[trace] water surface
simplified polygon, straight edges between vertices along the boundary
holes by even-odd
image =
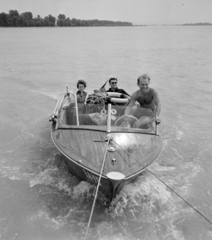
[[[150,171],[141,176],[133,183],[126,186],[114,200],[109,207],[105,205],[106,200],[103,194],[99,194],[90,229],[89,239],[108,240],[145,239],[158,240],[205,240],[212,239],[212,225],[161,182],[165,183],[212,222],[212,175],[212,140],[211,114],[212,92],[212,27],[184,27],[119,27],[71,28],[0,28],[0,51],[0,108],[1,112],[0,123],[0,193],[0,239],[5,240],[16,239],[27,240],[62,239],[84,239],[93,199],[94,186],[80,181],[68,172],[59,153],[51,141],[48,117],[53,111],[57,98],[67,84],[70,90],[75,91],[77,79],[83,78],[88,82],[87,92],[92,93],[94,89],[99,89],[107,79],[113,76],[117,77],[119,86],[131,94],[137,89],[136,80],[140,74],[147,73],[151,76],[151,87],[157,89],[162,103],[160,134],[163,140],[163,149],[159,158],[151,167]]]

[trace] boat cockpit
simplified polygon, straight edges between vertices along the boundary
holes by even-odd
[[[106,96],[102,94],[99,98],[93,99],[95,98],[86,99],[85,103],[77,103],[77,98],[76,94],[70,92],[65,94],[61,94],[54,111],[53,115],[51,116],[51,120],[55,120],[56,128],[86,128],[99,129],[104,130],[108,132],[141,132],[151,134],[157,134],[157,124],[156,120],[155,115],[151,109],[141,108],[138,104],[132,107],[130,116],[125,114],[125,110],[127,106],[128,101],[126,98],[114,97]]]

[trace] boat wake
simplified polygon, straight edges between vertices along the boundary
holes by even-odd
[[[157,236],[165,236],[172,239],[184,239],[182,232],[177,229],[176,224],[175,226],[176,221],[180,221],[189,212],[193,211],[190,209],[184,209],[182,206],[183,202],[178,199],[160,182],[148,173],[147,173],[137,178],[135,182],[127,185],[123,189],[112,202],[107,212],[112,218],[118,220],[120,225],[129,233],[131,232],[133,236],[137,239],[162,239]]]
[[[194,211],[190,208],[161,182],[147,171],[143,175],[139,176],[133,183],[126,185],[108,206],[106,198],[103,193],[98,192],[97,201],[92,219],[91,226],[89,230],[89,239],[102,240],[123,240],[130,239],[135,240],[156,239],[173,239],[182,240],[186,239],[185,233],[182,232],[182,225],[190,218],[195,216]],[[72,239],[83,239],[90,214],[96,186],[89,184],[88,182],[80,181],[77,178],[70,174],[64,163],[60,154],[53,154],[37,174],[34,174],[30,182],[31,188],[37,188],[41,199],[47,212],[38,212],[37,217],[31,219],[46,219],[47,222],[52,222],[52,225],[64,232]],[[193,150],[193,145],[186,145],[186,150],[190,147],[192,153],[189,158],[185,159],[183,149],[184,138],[188,138],[184,128],[184,133],[179,136],[176,129],[174,129],[172,135],[164,134],[164,148],[158,160],[150,168],[152,172],[160,176],[167,184],[175,189],[180,194],[184,196],[188,196],[191,186],[192,181],[201,170],[198,162],[194,161],[194,156],[198,157],[198,149]]]
[[[46,96],[50,98],[51,99],[57,100],[61,93],[61,91],[59,91],[53,92],[48,90],[50,89],[42,89],[40,90],[30,90],[31,92],[36,93],[40,95]]]

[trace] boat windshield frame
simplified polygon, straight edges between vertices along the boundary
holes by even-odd
[[[115,133],[140,133],[144,134],[157,135],[157,128],[156,117],[152,110],[145,108],[141,108],[137,105],[132,108],[134,114],[130,115],[125,115],[126,104],[118,104],[103,102],[97,103],[80,103],[76,104],[77,100],[77,95],[72,93],[70,94],[62,94],[59,99],[55,109],[55,111],[57,114],[57,129],[88,130],[99,131]]]

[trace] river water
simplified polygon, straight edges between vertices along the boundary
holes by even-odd
[[[0,125],[0,240],[53,240],[84,239],[92,204],[94,186],[80,181],[68,172],[58,151],[51,142],[49,116],[53,111],[59,94],[64,91],[67,84],[71,91],[76,91],[76,81],[81,78],[88,82],[87,92],[91,93],[95,89],[99,89],[107,79],[113,76],[118,77],[118,85],[131,94],[137,89],[136,80],[139,75],[147,72],[151,78],[151,87],[157,89],[162,103],[161,122],[159,132],[163,140],[163,149],[158,159],[149,169],[150,171],[141,176],[133,183],[126,186],[108,207],[103,194],[99,193],[90,228],[88,239],[97,240],[207,240],[212,239],[212,139],[212,28],[208,26],[170,26],[156,27],[146,27],[34,28],[0,28],[0,108],[1,112]]]

